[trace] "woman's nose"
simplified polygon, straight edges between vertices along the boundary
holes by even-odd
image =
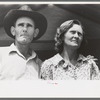
[[[78,34],[78,33],[77,31],[74,35],[74,37],[79,37]]]

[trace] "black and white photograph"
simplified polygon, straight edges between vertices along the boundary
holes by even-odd
[[[100,97],[100,2],[0,2],[0,97],[64,97],[62,98],[69,97]]]

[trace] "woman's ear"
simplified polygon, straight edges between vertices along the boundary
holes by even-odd
[[[15,30],[14,26],[11,26],[11,33],[14,37],[15,35]]]
[[[37,37],[39,33],[39,30],[40,29],[36,28],[34,34],[34,36],[32,37],[36,38]]]

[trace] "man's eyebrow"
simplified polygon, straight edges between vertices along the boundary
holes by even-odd
[[[20,23],[18,23],[18,26],[23,25],[24,25],[24,22]],[[28,23],[27,22],[27,26],[34,26],[32,24]]]
[[[23,25],[25,23],[18,23],[18,25]]]
[[[27,26],[34,26],[32,24],[28,23],[27,22]]]

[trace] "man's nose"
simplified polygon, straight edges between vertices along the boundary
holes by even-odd
[[[28,26],[24,25],[23,30],[24,31],[26,32],[27,31],[27,27]]]

